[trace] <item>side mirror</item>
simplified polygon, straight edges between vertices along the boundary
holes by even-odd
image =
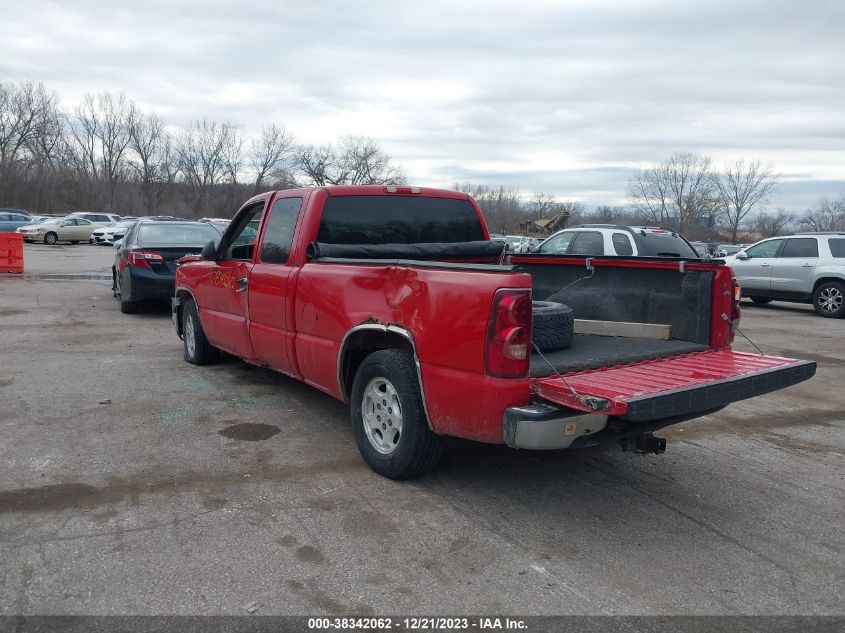
[[[203,246],[202,250],[200,255],[202,259],[208,260],[212,260],[216,259],[216,248],[215,241],[211,240]]]
[[[750,256],[744,251],[740,251],[734,256],[739,260],[745,260],[750,259]]]

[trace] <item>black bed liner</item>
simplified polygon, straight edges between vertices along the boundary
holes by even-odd
[[[563,374],[568,372],[612,366],[706,350],[709,346],[682,340],[661,340],[576,334],[572,344],[569,348],[542,354],[553,365],[554,369],[536,352],[531,356],[530,377],[539,378],[549,376],[557,372]]]

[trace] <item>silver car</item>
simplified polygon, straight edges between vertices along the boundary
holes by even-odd
[[[768,303],[774,300],[811,303],[819,315],[826,317],[845,317],[845,232],[808,233],[765,239],[724,259],[733,269],[742,289],[742,294],[756,303]]]

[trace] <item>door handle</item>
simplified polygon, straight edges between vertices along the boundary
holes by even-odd
[[[247,290],[248,284],[248,278],[241,278],[236,281],[236,285],[235,292],[243,292]]]
[[[769,267],[772,265],[768,263],[763,263],[762,262],[761,267]]]
[[[810,263],[806,263],[802,264],[802,267],[809,268],[810,268],[814,267],[814,264]]]

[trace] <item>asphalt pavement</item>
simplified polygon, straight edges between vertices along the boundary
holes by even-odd
[[[84,246],[26,246],[26,275],[0,280],[0,614],[244,614],[250,604],[258,615],[281,614],[843,614],[845,589],[845,459],[845,321],[818,318],[809,306],[780,303],[744,307],[741,329],[767,353],[817,360],[818,375],[807,383],[728,407],[718,414],[666,429],[668,448],[663,456],[631,455],[612,448],[540,453],[450,440],[439,468],[429,476],[401,483],[381,478],[366,467],[355,448],[346,406],[287,377],[231,359],[209,368],[186,364],[166,306],[152,306],[139,315],[121,315],[105,281],[50,276],[109,272],[112,249]]]

